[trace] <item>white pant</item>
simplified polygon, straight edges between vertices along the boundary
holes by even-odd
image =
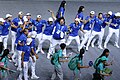
[[[36,61],[36,57],[34,55],[33,57],[35,61],[34,63],[32,59],[31,56],[29,60],[30,62],[32,72],[32,76],[36,75],[35,74],[35,69]]]
[[[15,43],[16,37],[16,32],[12,31],[11,32],[12,44],[12,51],[14,52]]]
[[[90,43],[95,36],[98,35],[99,37],[99,44],[97,45],[101,46],[102,42],[102,36],[104,35],[101,35],[101,32],[92,31],[92,32],[88,41],[86,48],[88,49],[88,48],[90,44]]]
[[[37,37],[36,37],[38,40],[38,49],[39,51],[41,46],[40,43],[42,39],[43,34],[41,33],[37,34]]]
[[[23,66],[24,70],[23,68],[24,76],[24,80],[28,80],[28,62],[23,62]]]
[[[105,29],[106,28],[102,28],[101,31],[101,36],[102,40],[103,40]],[[94,44],[97,39],[95,38],[94,38],[91,44],[94,45]],[[99,45],[99,40],[98,43]]]
[[[111,37],[114,32],[115,34],[115,44],[118,44],[119,40],[119,29],[114,29],[109,27],[109,32],[107,37],[105,41],[105,44],[107,44]]]
[[[4,49],[7,49],[7,47],[8,35],[4,36],[1,36],[4,47]]]
[[[84,37],[80,45],[80,49],[82,49],[82,48],[88,40],[90,36],[91,33],[91,29],[90,31],[84,30],[85,34],[84,33]]]
[[[39,47],[40,51],[42,48],[42,44],[45,40],[49,40],[50,42],[50,47],[52,47],[52,41],[51,43],[52,37],[52,35],[47,35],[43,34],[42,41],[41,39]]]
[[[70,36],[69,36],[67,40],[66,46],[67,45],[68,46],[71,42],[71,41],[75,39],[77,43],[78,47],[78,52],[80,49],[80,40],[79,36],[74,36],[76,37]]]
[[[22,51],[18,51],[18,68],[21,68],[21,59]]]
[[[56,41],[53,37],[51,41],[52,41],[52,47],[50,47],[48,54],[56,53],[55,52],[55,48],[58,43],[60,46],[61,43],[65,43],[65,39],[57,40]],[[66,56],[66,47],[63,51],[63,55]]]

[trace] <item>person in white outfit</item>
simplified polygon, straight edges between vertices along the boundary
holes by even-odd
[[[109,27],[109,32],[104,44],[104,48],[107,48],[107,45],[112,35],[115,34],[115,45],[113,46],[117,46],[115,47],[119,48],[118,41],[119,43],[119,33],[120,19],[120,13],[118,12],[116,13],[115,14],[111,19],[112,19],[112,20]]]
[[[83,49],[81,48],[85,45],[89,38],[91,33],[91,29],[95,18],[95,11],[91,11],[89,16],[86,17],[84,23],[84,28],[83,26],[84,33],[85,31],[84,37],[80,45],[80,49]]]
[[[70,31],[69,36],[66,43],[67,47],[71,42],[71,41],[75,39],[77,43],[78,47],[78,52],[80,49],[80,40],[78,32],[80,29],[84,34],[84,32],[81,27],[83,26],[81,22],[80,23],[79,18],[76,18],[74,23],[72,23],[69,25],[69,29]]]
[[[94,20],[94,22],[91,35],[87,43],[86,50],[88,50],[88,48],[90,44],[90,43],[95,36],[98,35],[99,37],[99,44],[98,48],[102,49],[102,45],[101,47],[102,41],[102,39],[101,30],[104,19],[103,21],[103,15],[104,14],[100,13],[99,12],[98,17],[97,16]]]
[[[15,44],[18,44],[16,43],[15,42],[16,38],[16,34],[18,26],[18,23],[21,22],[23,23],[24,22],[23,19],[23,12],[21,10],[18,14],[18,17],[13,19],[12,23],[16,26],[16,28],[12,27],[11,28],[11,34],[12,40],[12,44],[11,48],[12,46],[11,50],[13,50],[10,52],[14,53],[15,51]]]
[[[50,47],[52,47],[52,41],[51,43],[52,38],[52,34],[54,27],[55,23],[54,25],[53,18],[51,16],[46,23],[45,26],[45,28],[43,34],[42,40],[40,42],[40,46],[39,47],[41,51],[42,47],[42,43],[46,40],[49,40],[50,42]]]
[[[35,39],[37,35],[38,34],[34,31],[32,31],[31,34],[32,41],[30,45],[31,50],[32,58],[31,56],[29,60],[31,65],[31,72],[32,74],[31,79],[38,79],[40,77],[36,76],[35,72],[36,68],[35,70],[36,63],[36,59],[38,59],[38,55],[36,53],[36,43]],[[34,60],[33,62],[32,56],[34,59]]]
[[[112,11],[108,11],[106,15],[105,13],[103,16],[104,21],[102,26],[101,31],[102,41],[104,36],[106,26],[110,26],[109,25],[111,21],[111,17],[113,16]],[[94,47],[94,44],[97,39],[98,38],[94,38],[92,42],[91,41],[91,46]],[[96,43],[99,44],[99,42]]]

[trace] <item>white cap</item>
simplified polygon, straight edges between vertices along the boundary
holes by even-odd
[[[34,31],[31,33],[31,37],[34,38],[35,38],[37,34],[36,31]]]
[[[0,22],[4,22],[6,21],[2,18],[0,18]]]
[[[41,15],[37,15],[37,18],[41,18]]]
[[[31,16],[31,13],[27,13],[26,16]]]
[[[22,15],[23,15],[23,12],[21,11],[17,14]]]
[[[23,19],[24,21],[28,21],[27,16],[24,16]]]
[[[30,45],[31,41],[32,43],[32,38],[27,38],[26,44],[29,45]]]
[[[108,11],[108,13],[106,14],[112,15],[112,11]]]
[[[90,14],[95,14],[95,11],[90,11]]]
[[[75,18],[75,21],[78,21],[80,24],[80,19],[79,18]]]
[[[12,17],[12,15],[10,14],[6,14],[6,18]]]
[[[18,25],[22,25],[23,24],[21,20],[19,23],[18,21]]]
[[[120,13],[118,12],[116,13],[115,14],[116,17],[120,16]]]
[[[53,21],[53,19],[54,18],[50,17],[49,16],[48,21]]]

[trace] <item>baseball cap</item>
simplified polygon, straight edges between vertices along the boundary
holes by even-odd
[[[31,16],[31,13],[27,13],[26,16]]]
[[[41,15],[37,15],[37,18],[41,18]]]
[[[30,45],[31,41],[32,43],[32,38],[27,38],[26,44],[29,45]]]
[[[75,18],[75,22],[76,21],[80,22],[79,18]]]
[[[90,11],[90,14],[95,14],[95,11]]]
[[[23,12],[21,11],[17,14],[22,15],[23,15]]]
[[[108,13],[106,14],[112,15],[112,11],[108,11]]]
[[[53,18],[49,17],[48,21],[53,21]]]
[[[0,22],[4,22],[6,21],[2,18],[0,18]]]
[[[6,14],[6,18],[11,17],[13,16],[10,14]]]

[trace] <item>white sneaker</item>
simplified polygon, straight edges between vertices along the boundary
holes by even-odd
[[[46,53],[41,49],[41,53],[44,54]]]
[[[113,45],[118,48],[120,48],[118,44]]]
[[[98,46],[99,49],[104,49],[100,46]]]
[[[18,66],[18,64],[16,63],[13,65]]]
[[[107,46],[108,45],[104,44],[104,48],[107,48]]]
[[[32,78],[30,79],[38,79],[39,77],[35,75],[30,77]]]
[[[90,44],[92,45],[90,46],[94,48],[94,44]]]
[[[22,71],[22,68],[17,68],[18,71]]]
[[[49,60],[50,58],[50,54],[48,52],[47,57]]]
[[[86,51],[88,51],[88,47],[86,47]]]
[[[38,54],[40,50],[38,48],[36,51],[36,54]]]

